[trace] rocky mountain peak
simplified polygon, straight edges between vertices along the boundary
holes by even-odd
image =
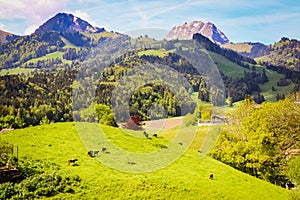
[[[83,20],[71,14],[65,13],[58,13],[43,24],[34,32],[37,33],[41,33],[49,31],[66,32],[86,32],[93,33],[102,32],[106,30],[103,28],[94,27],[86,21]]]
[[[217,28],[212,22],[209,22],[205,23],[201,21],[193,21],[189,23],[187,23],[187,22],[183,24],[174,26],[169,32],[167,35],[165,39],[170,40],[176,39],[183,40],[188,40],[193,38],[193,34],[198,33],[199,33],[211,40],[211,41],[220,45],[223,44],[231,42],[229,40],[224,33]]]

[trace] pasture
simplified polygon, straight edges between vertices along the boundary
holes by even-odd
[[[0,70],[0,76],[5,75],[11,75],[20,74],[24,74],[26,75],[35,70],[31,68],[25,68],[17,67],[19,68],[5,69]]]
[[[250,176],[234,169],[209,157],[200,158],[198,151],[202,144],[205,137],[208,132],[209,127],[203,127],[196,129],[196,135],[189,149],[178,159],[171,164],[159,170],[151,172],[135,173],[123,172],[110,168],[98,161],[105,156],[113,156],[113,152],[106,154],[100,151],[98,156],[92,157],[87,155],[88,149],[82,144],[86,142],[81,140],[74,123],[54,123],[56,124],[45,125],[16,130],[0,134],[0,139],[19,146],[19,155],[56,163],[60,166],[60,173],[80,176],[81,180],[80,185],[75,188],[75,194],[65,194],[63,193],[51,198],[56,199],[198,199],[269,199],[287,199],[289,192],[286,190]],[[130,152],[145,153],[159,150],[163,145],[167,145],[171,139],[175,137],[178,132],[179,127],[159,132],[158,137],[153,139],[134,137],[133,134],[142,135],[142,131],[129,134],[119,128],[115,128],[102,126],[108,140],[115,144],[120,148]],[[95,132],[99,124],[83,123],[81,127],[88,127],[86,134],[97,135]],[[99,144],[99,149],[104,146],[101,141],[96,136],[94,141],[90,142]],[[188,134],[196,127],[185,127],[183,134]],[[68,160],[74,158],[78,159],[77,165],[68,164]],[[116,159],[121,163],[125,158],[121,157]],[[209,179],[210,173],[213,173],[214,179]],[[139,166],[141,162],[134,165]]]
[[[64,53],[59,51],[54,51],[56,52],[46,54],[46,55],[36,58],[31,59],[26,62],[27,63],[29,64],[30,63],[36,64],[39,61],[47,60],[56,59],[60,59],[62,62],[70,65],[72,62],[72,61],[64,59],[63,56]]]

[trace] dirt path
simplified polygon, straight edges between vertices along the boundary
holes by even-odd
[[[172,118],[170,119],[165,119],[157,120],[147,121],[143,122],[145,123],[145,126],[154,128],[167,130],[170,129],[174,128],[174,127],[182,125],[183,121],[183,118]]]

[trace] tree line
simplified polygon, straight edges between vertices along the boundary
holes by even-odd
[[[266,180],[275,184],[283,186],[287,181],[291,179],[289,165],[296,157],[287,155],[287,151],[293,149],[300,149],[300,137],[299,133],[300,129],[299,119],[300,115],[300,108],[299,104],[294,102],[299,101],[300,93],[295,93],[284,100],[274,103],[265,103],[259,108],[255,108],[251,99],[247,96],[240,107],[233,113],[229,115],[227,120],[228,124],[223,131],[211,155],[215,158],[237,169],[259,178]],[[299,176],[299,170],[296,174]]]

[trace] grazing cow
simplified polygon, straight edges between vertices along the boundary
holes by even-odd
[[[150,137],[149,136],[146,132],[145,130],[143,133],[146,138]]]
[[[290,181],[289,181],[285,184],[286,188],[286,189],[290,190],[294,188],[295,186],[295,184]]]
[[[184,144],[182,142],[178,142],[178,144],[182,146]]]
[[[93,151],[91,149],[89,152],[88,150],[88,155],[91,157],[93,157]]]
[[[209,178],[209,179],[213,180],[214,177],[212,173],[210,173]]]
[[[70,163],[77,163],[75,162],[79,160],[77,158],[73,158],[69,160],[68,161],[68,165],[70,165]]]
[[[103,151],[105,153],[107,150],[107,148],[103,147],[102,149],[102,153]]]
[[[135,162],[131,161],[133,162],[128,161],[128,164],[133,165],[137,163]]]
[[[157,134],[153,134],[153,136],[157,138],[159,136]]]
[[[94,151],[94,156],[97,156],[99,152],[98,150],[96,151]]]

